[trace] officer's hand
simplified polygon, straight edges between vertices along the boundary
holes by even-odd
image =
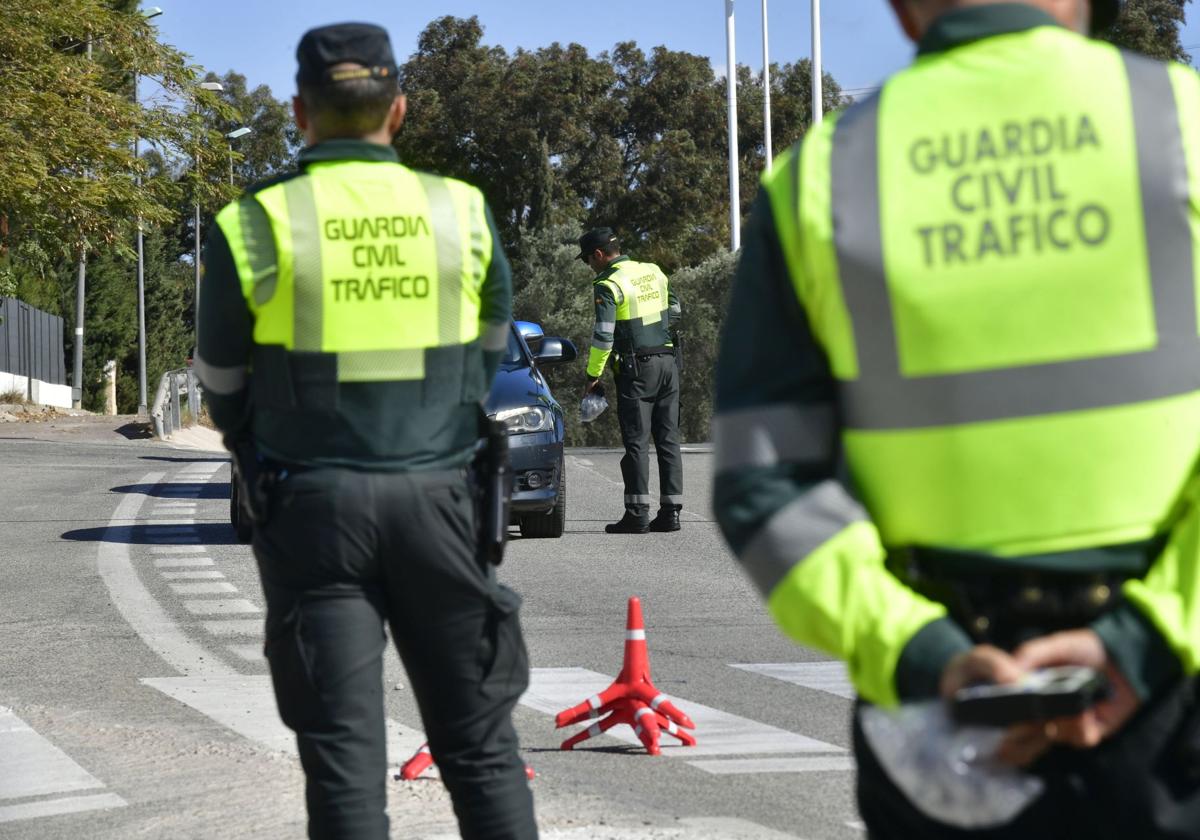
[[[1003,684],[1017,681],[1027,672],[1013,656],[998,648],[988,645],[980,645],[954,657],[944,669],[939,688],[943,698],[951,699],[956,691],[973,684]],[[1049,748],[1050,742],[1044,735],[1041,725],[1021,724],[1009,728],[998,752],[998,758],[1006,763],[1018,766],[1028,765]]]
[[[1081,750],[1094,747],[1121,729],[1135,713],[1140,703],[1129,682],[1111,660],[1099,636],[1089,628],[1056,633],[1029,641],[1014,651],[1013,657],[1023,669],[1030,670],[1061,665],[1088,666],[1104,673],[1110,684],[1109,696],[1081,714],[1038,724],[1025,725],[1041,730],[1038,734],[1048,747],[1052,744],[1064,744]]]
[[[593,379],[589,379],[586,384],[583,391],[583,396],[586,396],[594,391],[601,383],[601,378],[595,378]]]

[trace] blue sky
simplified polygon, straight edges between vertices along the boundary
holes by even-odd
[[[644,47],[659,45],[709,56],[715,68],[725,67],[725,0],[608,0],[604,4],[564,0],[431,0],[421,3],[374,0],[176,0],[152,0],[142,5],[162,7],[164,14],[155,20],[165,40],[192,56],[195,62],[220,74],[232,68],[246,75],[252,87],[266,82],[278,98],[285,99],[293,93],[294,47],[306,28],[342,20],[363,20],[380,23],[388,29],[400,62],[415,50],[418,34],[430,20],[442,15],[478,15],[485,28],[485,41],[511,50],[518,47],[535,48],[557,41],[582,43],[593,55],[623,40],[634,40]],[[827,0],[822,4],[823,64],[847,90],[870,87],[908,62],[913,50],[898,28],[884,0]],[[809,3],[804,0],[769,0],[771,61],[783,64],[810,55]],[[736,0],[737,62],[761,69],[761,0]],[[1183,34],[1183,44],[1198,46],[1192,51],[1200,56],[1200,25],[1190,21]]]

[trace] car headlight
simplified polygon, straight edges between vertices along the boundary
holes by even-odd
[[[495,420],[503,423],[508,434],[519,434],[549,431],[554,428],[554,415],[549,409],[539,406],[529,406],[519,408],[503,410],[494,415]]]

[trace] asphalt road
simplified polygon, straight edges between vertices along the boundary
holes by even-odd
[[[303,780],[289,735],[276,718],[261,652],[262,597],[249,547],[236,544],[227,521],[229,466],[223,455],[122,436],[102,417],[0,427],[0,837],[12,840],[167,838],[292,838],[304,835]],[[857,838],[863,835],[853,802],[853,764],[848,752],[850,699],[840,666],[783,639],[723,545],[709,511],[710,453],[698,446],[684,455],[686,505],[680,534],[610,537],[602,527],[622,513],[617,452],[574,449],[568,456],[568,533],[559,540],[513,540],[500,576],[525,597],[522,619],[534,671],[533,685],[516,714],[544,837],[576,840]],[[697,721],[697,747],[666,747],[662,757],[649,757],[618,729],[564,753],[552,715],[603,687],[620,668],[627,598],[642,598],[654,683]],[[449,801],[436,777],[389,784],[394,838],[457,837]],[[386,675],[390,764],[398,766],[421,744],[421,724],[400,662],[390,653]]]

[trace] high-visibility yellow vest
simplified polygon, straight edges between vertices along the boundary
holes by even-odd
[[[492,242],[480,191],[462,182],[416,172],[396,164],[356,161],[338,161],[308,165],[304,174],[266,188],[224,208],[215,219],[229,242],[253,317],[255,345],[284,347],[290,354],[325,354],[335,359],[337,382],[416,380],[425,376],[425,350],[466,344],[480,338],[480,288],[492,256]]]
[[[639,338],[647,338],[650,343],[640,343],[634,346],[661,346],[670,342],[667,333],[668,311],[668,279],[656,264],[623,260],[612,265],[612,272],[602,280],[596,281],[608,285],[613,289],[617,303],[616,318],[618,326],[618,341],[621,330],[620,324],[626,321],[626,328]]]

